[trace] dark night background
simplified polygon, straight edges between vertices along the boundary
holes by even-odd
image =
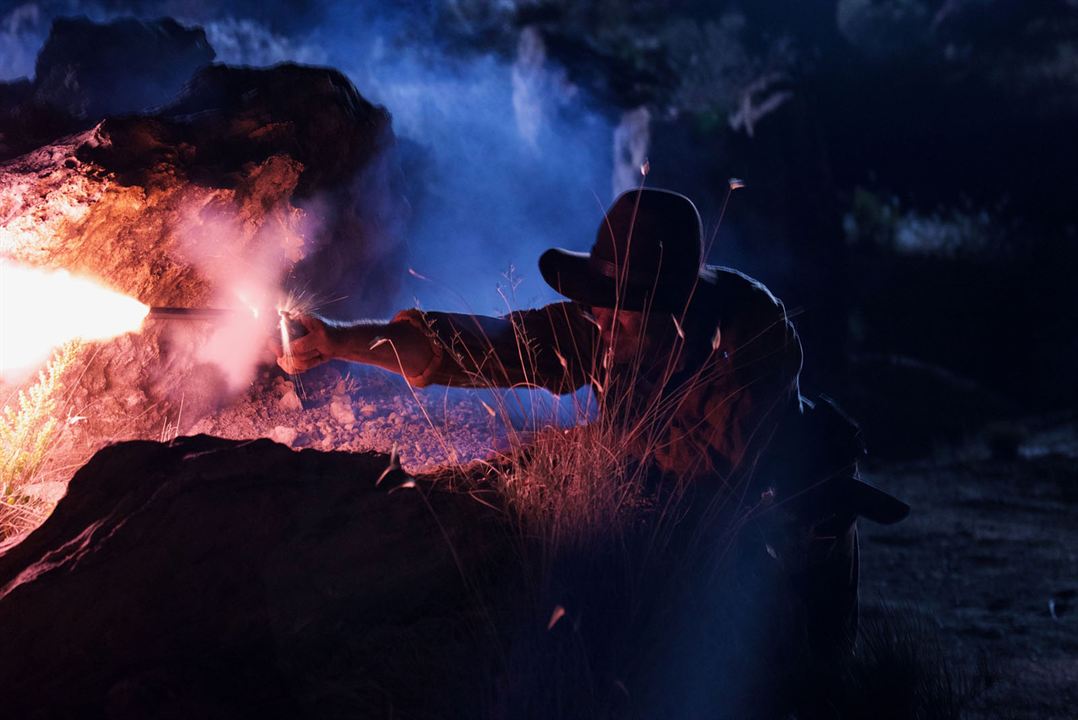
[[[644,157],[651,163],[647,184],[681,191],[695,200],[715,241],[708,260],[743,270],[766,283],[793,313],[805,347],[804,392],[832,395],[861,422],[869,444],[869,476],[911,501],[915,515],[899,529],[866,531],[864,584],[874,607],[896,602],[926,620],[956,667],[974,675],[989,655],[999,662],[976,711],[990,717],[1065,717],[1078,685],[1075,552],[1078,372],[1078,3],[1073,0],[840,0],[501,2],[434,0],[399,2],[3,1],[0,11],[0,120],[4,161],[21,153],[18,121],[4,109],[24,93],[54,18],[83,15],[95,20],[169,17],[204,28],[217,62],[263,66],[288,61],[337,67],[369,98],[392,113],[409,203],[407,266],[438,281],[433,287],[402,274],[394,302],[358,304],[350,312],[380,313],[410,305],[495,312],[513,265],[518,306],[552,300],[533,266],[546,246],[588,249],[600,212]],[[72,110],[66,130],[89,118],[132,109],[135,81],[96,95],[104,106]],[[746,186],[730,193],[728,179],[741,178]]]

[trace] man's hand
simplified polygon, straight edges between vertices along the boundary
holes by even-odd
[[[303,372],[331,359],[339,359],[372,365],[410,377],[420,376],[435,358],[431,342],[422,331],[409,322],[373,320],[356,320],[348,322],[329,321],[316,315],[295,313],[285,319],[302,324],[308,334],[292,339],[287,353],[277,337],[270,343],[280,368],[292,374]]]
[[[334,337],[333,329],[324,319],[312,314],[290,314],[288,319],[299,323],[307,330],[307,334],[295,339],[291,339],[287,348],[282,347],[281,338],[274,338],[272,345],[279,366],[288,373],[295,374],[306,371],[336,357],[339,353]]]

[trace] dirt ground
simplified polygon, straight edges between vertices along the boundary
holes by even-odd
[[[965,676],[974,695],[971,716],[979,718],[1078,718],[1078,424],[1057,419],[1028,434],[1009,459],[993,458],[990,448],[976,445],[946,452],[916,463],[870,468],[867,478],[910,502],[914,511],[906,521],[890,528],[862,523],[862,592],[867,613],[885,603],[909,610],[937,635],[950,669]]]
[[[308,448],[327,450],[398,452],[403,468],[412,472],[428,471],[448,464],[484,458],[527,436],[528,428],[544,424],[560,415],[567,424],[575,416],[574,399],[559,400],[546,394],[536,400],[523,393],[519,397],[503,391],[452,389],[442,387],[412,388],[400,377],[380,370],[342,363],[331,363],[304,374],[301,378],[284,376],[275,369],[263,371],[244,395],[217,413],[190,425],[180,425],[180,435],[204,433],[235,439],[265,436],[297,449]]]

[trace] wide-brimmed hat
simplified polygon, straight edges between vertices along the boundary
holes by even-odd
[[[635,311],[647,309],[674,312],[681,310],[689,297],[703,265],[702,225],[697,208],[687,196],[669,190],[642,188],[621,194],[605,214],[590,253],[575,252],[558,248],[547,250],[539,259],[540,271],[548,284],[564,296],[586,305],[602,307],[615,307]]]

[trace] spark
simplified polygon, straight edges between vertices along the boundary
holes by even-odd
[[[743,188],[745,187],[745,181],[740,178],[733,177],[728,179],[728,186],[731,191]]]
[[[650,170],[650,160],[645,159],[643,163],[641,164],[640,169],[641,174],[644,178],[649,174]]]
[[[548,622],[547,627],[548,631],[552,630],[555,625],[565,616],[566,612],[563,606],[557,605],[554,609]]]
[[[285,357],[291,356],[290,337],[287,325],[287,317],[285,311],[279,311],[279,322],[278,322],[281,338],[281,343]]]
[[[255,320],[260,319],[260,309],[256,303],[250,300],[245,292],[237,289],[235,292],[236,296],[242,304],[248,308]]]

